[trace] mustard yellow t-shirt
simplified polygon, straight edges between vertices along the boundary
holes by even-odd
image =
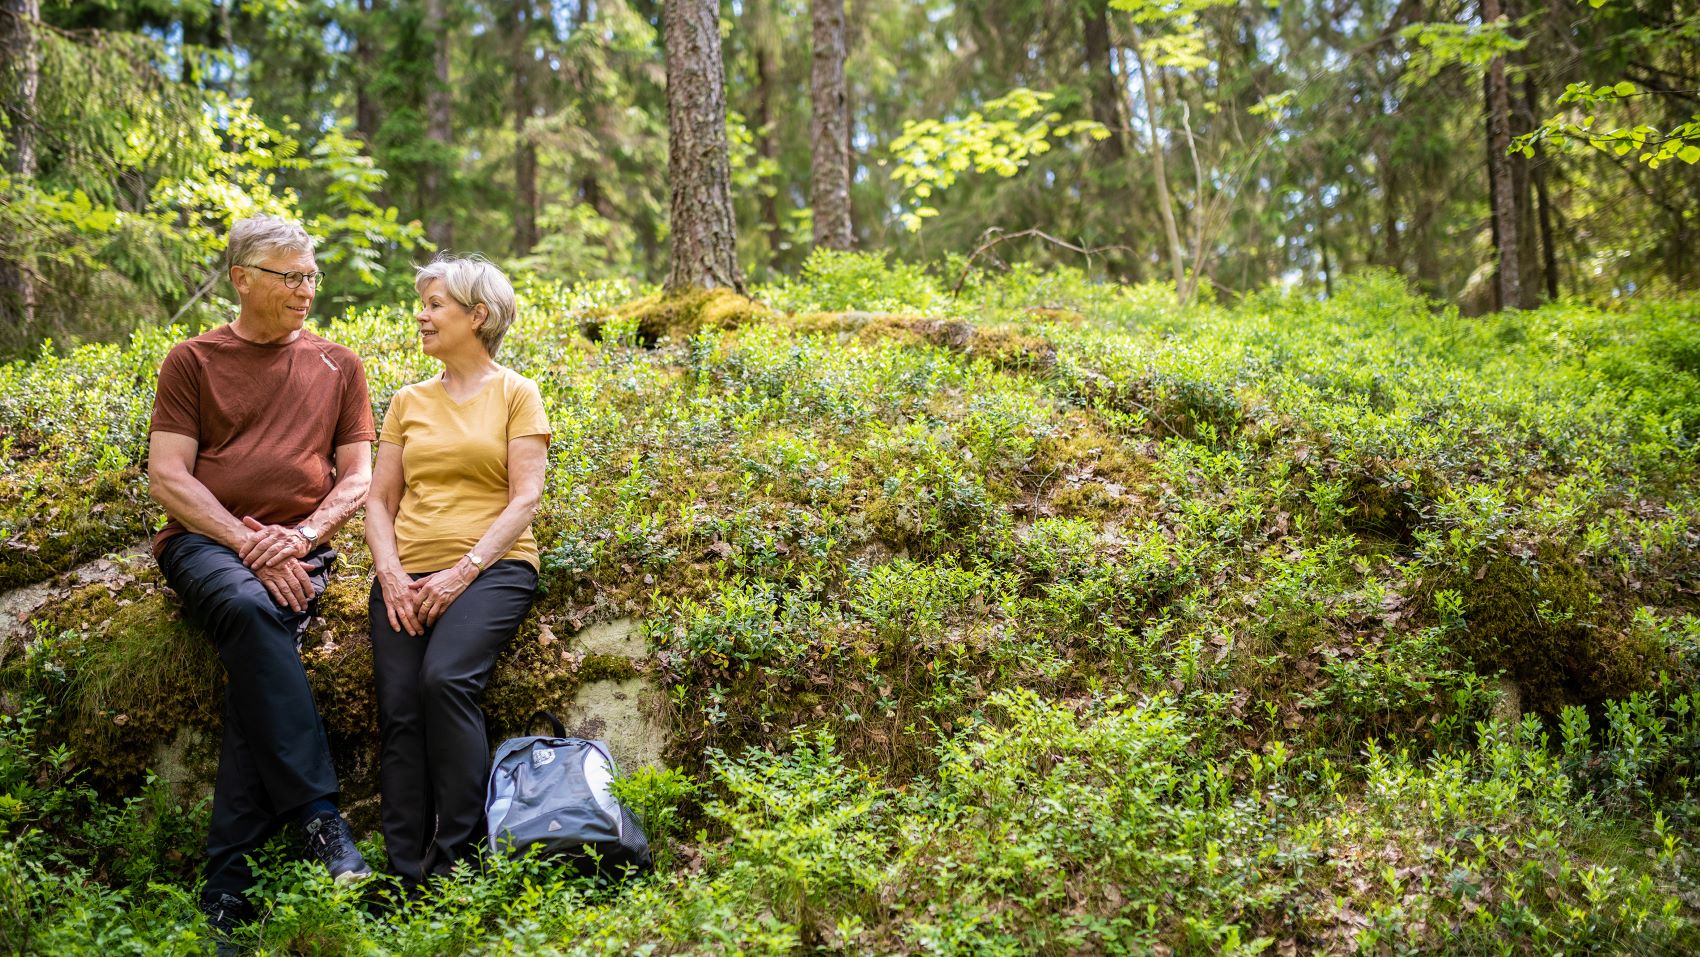
[[[395,521],[395,537],[401,564],[408,573],[434,572],[452,566],[471,550],[509,503],[507,444],[511,438],[549,434],[551,430],[537,385],[523,376],[506,368],[463,404],[452,400],[438,377],[402,388],[393,398],[383,422],[379,440],[401,446],[404,490]],[[538,549],[529,525],[504,559],[519,559],[539,568]],[[485,555],[487,563],[500,559]]]

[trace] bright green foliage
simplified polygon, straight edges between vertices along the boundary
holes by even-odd
[[[1638,160],[1653,169],[1674,158],[1690,165],[1700,163],[1700,114],[1688,122],[1662,130],[1644,123],[1632,126],[1607,128],[1597,125],[1598,114],[1634,97],[1650,95],[1626,80],[1612,85],[1571,84],[1556,103],[1573,109],[1547,121],[1530,133],[1518,138],[1513,147],[1532,157],[1536,144],[1550,140],[1567,149],[1576,143],[1584,143],[1593,149],[1621,156],[1634,151]],[[1568,118],[1570,112],[1584,114],[1579,122]]]
[[[460,876],[420,905],[380,919],[277,848],[264,867],[273,916],[248,939],[276,953],[767,953],[1304,952],[1683,953],[1700,944],[1694,877],[1700,746],[1699,500],[1694,495],[1699,354],[1685,297],[1608,310],[1571,302],[1470,320],[1436,305],[1387,272],[1340,279],[1332,300],[1275,290],[1235,304],[1177,307],[1167,287],[1095,285],[1076,271],[1033,268],[971,277],[954,300],[931,272],[868,255],[819,254],[803,277],[752,291],[772,308],[642,335],[643,317],[701,318],[704,302],[643,298],[631,284],[522,284],[523,308],[502,357],[540,383],[555,429],[538,532],[546,593],[498,667],[486,700],[497,736],[596,677],[634,674],[563,650],[576,627],[629,614],[641,617],[650,657],[641,665],[674,732],[666,769],[635,774],[620,791],[648,819],[663,866],[636,885],[593,888],[531,861]],[[198,852],[168,809],[200,798],[143,789],[142,767],[181,727],[214,741],[208,655],[165,653],[185,639],[151,576],[80,589],[39,615],[32,653],[8,652],[0,677],[31,731],[0,740],[5,889],[16,948],[46,951],[199,947],[186,879]],[[8,468],[81,487],[136,468],[151,371],[174,332],[4,367]],[[373,828],[374,756],[363,550],[344,532],[345,567],[304,650],[362,832]],[[346,313],[324,330],[365,357],[377,411],[400,386],[433,373],[397,307]],[[35,506],[57,489],[5,486],[6,540],[48,541],[62,525]],[[134,528],[80,528],[74,550],[89,556],[137,542]],[[10,581],[38,580],[78,560],[66,551],[50,565],[8,562]],[[139,484],[118,484],[126,513],[154,517]],[[117,822],[171,820],[150,833]]]
[[[1461,65],[1480,75],[1492,61],[1519,52],[1528,46],[1528,39],[1513,34],[1511,21],[1502,17],[1491,23],[1474,24],[1430,23],[1415,24],[1402,30],[1403,37],[1414,42],[1422,54],[1411,78],[1413,82],[1427,82],[1449,66]]]
[[[1182,70],[1201,70],[1209,67],[1216,61],[1207,55],[1208,39],[1200,28],[1199,19],[1213,10],[1234,5],[1234,0],[1110,0],[1109,8],[1128,14],[1128,19],[1138,27],[1144,53],[1154,65]]]
[[[1017,88],[958,119],[927,119],[906,123],[902,134],[889,146],[896,166],[890,178],[902,185],[913,208],[902,214],[901,221],[906,229],[917,230],[924,219],[939,214],[927,201],[952,186],[962,172],[991,173],[1007,178],[1015,175],[1029,164],[1030,158],[1050,151],[1053,141],[1082,133],[1098,141],[1111,135],[1100,123],[1088,120],[1064,123],[1062,113],[1045,108],[1056,94]]]

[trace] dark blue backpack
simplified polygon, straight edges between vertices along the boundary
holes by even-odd
[[[555,735],[512,738],[502,743],[495,754],[487,788],[486,807],[490,848],[511,856],[520,856],[538,847],[544,856],[559,857],[573,864],[581,873],[620,876],[643,874],[653,867],[648,841],[635,817],[613,796],[610,785],[616,773],[615,762],[605,742],[567,737],[562,722],[553,714],[538,712],[532,720],[546,719]]]

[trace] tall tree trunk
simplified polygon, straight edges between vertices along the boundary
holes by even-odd
[[[35,31],[40,22],[40,0],[4,0],[0,13],[0,82],[15,77],[15,88],[6,90],[4,107],[10,115],[11,153],[6,157],[5,170],[22,180],[33,180],[37,171],[35,122],[40,66]],[[11,320],[13,336],[0,331],[0,339],[11,338],[19,345],[36,339],[37,293],[31,264],[0,257],[0,315]]]
[[[375,0],[358,0],[357,8],[359,12],[354,31],[355,131],[370,151],[375,144],[379,123],[377,100],[371,89],[378,71],[379,51],[376,36],[377,32],[374,11]]]
[[[1546,293],[1549,300],[1556,300],[1559,295],[1559,277],[1547,180],[1546,158],[1541,147],[1535,146],[1535,154],[1530,163],[1530,170],[1535,191],[1542,262]],[[1537,88],[1533,77],[1525,74],[1524,99],[1526,114],[1532,119],[1539,116]]]
[[[1492,58],[1487,71],[1486,87],[1490,184],[1498,259],[1497,288],[1501,308],[1519,307],[1523,301],[1520,264],[1521,256],[1517,217],[1517,204],[1508,152],[1510,144],[1510,105],[1503,56]],[[1500,0],[1480,0],[1483,23],[1491,23],[1501,18]]]
[[[1324,286],[1325,298],[1332,299],[1334,294],[1333,273],[1326,233],[1327,210],[1322,201],[1320,190],[1313,188],[1313,200],[1316,210],[1316,235],[1320,256],[1320,268]]]
[[[1384,158],[1379,162],[1384,176],[1382,201],[1384,253],[1386,265],[1395,270],[1402,271],[1403,262],[1398,221],[1398,191],[1399,185],[1395,169],[1390,161]]]
[[[233,52],[235,46],[233,29],[232,8],[237,0],[221,0],[217,6],[217,34],[221,50],[228,52]]]
[[[1530,159],[1519,152],[1506,157],[1510,166],[1517,239],[1518,274],[1522,278],[1518,308],[1533,308],[1539,304],[1540,294],[1537,282],[1540,255],[1533,192],[1533,176]],[[1512,107],[1511,118],[1515,121],[1516,129],[1527,130],[1533,127],[1535,120],[1524,112],[1526,102],[1520,97],[1512,97],[1508,94]]]
[[[1096,149],[1104,160],[1119,161],[1125,152],[1117,82],[1111,63],[1108,15],[1108,0],[1090,0],[1081,7],[1085,54],[1085,64],[1090,92],[1090,109],[1092,117],[1111,131],[1111,136],[1097,144]]]
[[[421,191],[419,212],[425,220],[426,238],[440,251],[447,251],[453,244],[453,223],[447,203],[439,195],[445,183],[445,172],[451,155],[452,107],[449,82],[450,66],[450,32],[447,27],[446,0],[427,0],[424,25],[433,45],[433,77],[426,94],[427,129],[425,138],[433,146],[420,179]]]
[[[579,176],[579,194],[582,202],[590,207],[603,219],[612,221],[617,216],[617,209],[601,185],[598,167],[594,159],[586,160]],[[608,128],[606,105],[601,98],[593,98],[586,106],[588,132],[593,136],[603,136]],[[590,0],[577,0],[573,5],[573,22],[575,31],[584,30],[596,13]],[[576,82],[582,86],[589,82],[588,77],[568,75],[568,83]]]
[[[773,102],[775,97],[774,83],[776,79],[778,38],[771,11],[772,0],[750,0],[745,8],[749,11],[756,76],[756,133],[758,153],[772,171],[769,181],[762,184],[761,208],[770,266],[777,269],[782,235],[778,198],[780,174],[778,133],[774,126]]]
[[[1552,222],[1552,211],[1548,192],[1546,172],[1541,154],[1537,151],[1534,179],[1537,198],[1538,220],[1540,231],[1546,293],[1549,300],[1556,300],[1559,296],[1559,270],[1555,246],[1555,238]]]
[[[845,82],[846,38],[844,0],[812,0],[812,34],[811,205],[813,209],[813,235],[815,246],[847,251],[853,247],[849,194],[849,127],[847,94]]]
[[[515,138],[514,170],[515,180],[514,241],[515,255],[528,256],[537,243],[538,171],[537,151],[528,127],[534,111],[533,85],[535,68],[533,39],[530,35],[532,13],[529,0],[512,0],[509,21],[511,36],[510,65],[513,83],[512,121]]]
[[[1159,209],[1166,236],[1172,276],[1178,297],[1186,286],[1184,256],[1173,210],[1163,147],[1158,134],[1157,102],[1147,63],[1140,45],[1140,38],[1136,35],[1130,45],[1140,77],[1146,110],[1147,128]]]
[[[723,67],[716,0],[667,0],[662,9],[669,127],[669,152],[671,259],[666,288],[669,293],[694,288],[728,287],[743,291],[736,253],[735,221],[731,195]]]

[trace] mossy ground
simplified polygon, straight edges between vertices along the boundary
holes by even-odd
[[[1697,943],[1694,853],[1700,749],[1700,501],[1693,492],[1695,406],[1682,390],[1616,380],[1575,346],[1607,329],[1638,370],[1660,355],[1661,320],[1562,305],[1514,316],[1463,321],[1375,274],[1342,283],[1334,301],[1270,294],[1233,307],[1175,308],[1161,289],[1097,287],[1065,273],[979,281],[954,303],[909,269],[823,256],[805,280],[756,291],[762,307],[724,292],[632,303],[548,290],[510,336],[507,360],[540,382],[555,430],[539,532],[544,592],[487,691],[493,736],[514,733],[537,707],[564,707],[582,681],[643,674],[656,684],[675,734],[667,771],[636,776],[625,793],[657,822],[663,876],[614,893],[551,885],[561,912],[523,920],[486,909],[502,875],[457,885],[458,900],[381,930],[349,903],[277,877],[294,903],[263,932],[272,949],[471,952],[503,935],[541,953],[654,945],[662,951],[1024,953],[1461,950],[1679,952]],[[134,792],[137,762],[105,765],[86,748],[149,752],[181,723],[201,722],[215,670],[144,576],[114,593],[80,595],[50,613],[63,673],[52,726],[113,797]],[[360,823],[369,827],[375,755],[363,555],[353,528],[305,655]],[[368,358],[375,404],[432,371],[379,316],[356,316],[328,330]],[[590,621],[640,617],[650,658],[640,664],[575,653],[565,637]],[[134,468],[58,452],[52,466],[74,484]],[[1528,714],[1521,725],[1488,722],[1504,677],[1518,685]],[[39,661],[7,661],[12,688],[55,682]],[[134,408],[103,426],[114,435],[136,431]]]
[[[586,334],[593,339],[629,336],[640,345],[653,346],[663,339],[685,341],[704,329],[724,330],[772,317],[771,309],[728,289],[699,289],[673,293],[659,293],[628,303],[592,310],[584,320]]]

